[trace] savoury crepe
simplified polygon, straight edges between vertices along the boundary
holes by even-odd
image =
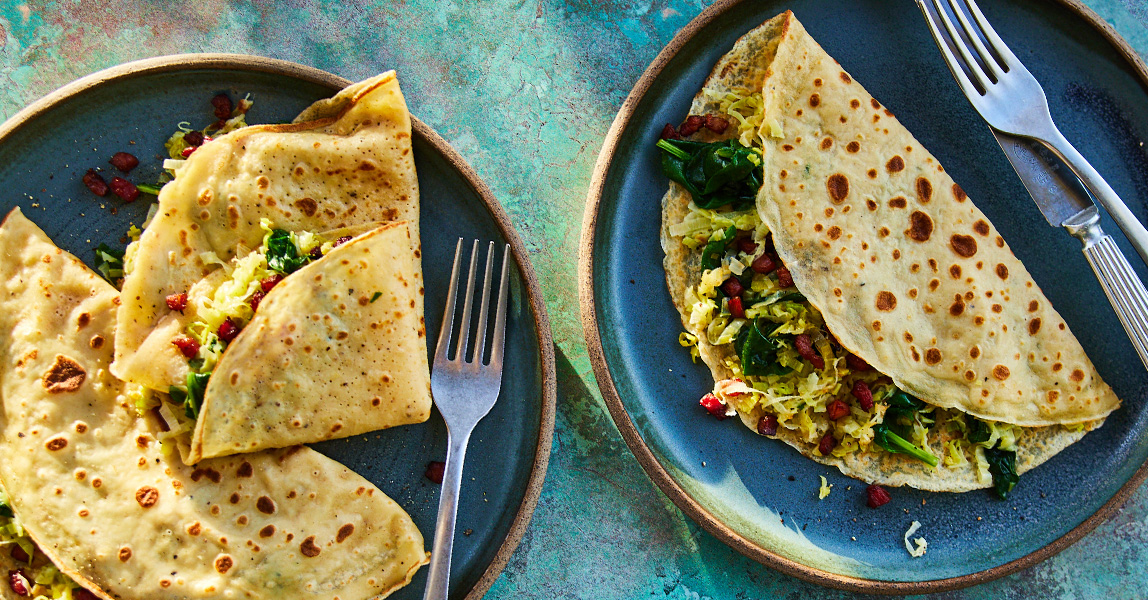
[[[1118,403],[1062,320],[990,223],[920,144],[810,37],[789,11],[748,33],[716,64],[689,111],[714,127],[692,127],[683,146],[732,140],[755,150],[763,179],[746,203],[708,207],[675,181],[663,200],[662,242],[669,290],[686,328],[682,344],[693,348],[714,373],[715,389],[702,404],[719,417],[736,414],[750,429],[781,439],[813,459],[870,482],[940,491],[963,491],[994,484],[986,455],[1015,452],[1015,475],[1031,469],[1099,425]],[[887,451],[875,441],[899,393],[924,401],[902,433],[915,435],[917,455],[933,459],[934,466],[904,453]],[[745,374],[745,330],[767,323],[775,363],[753,377]],[[715,247],[725,255],[719,266],[706,260]]]
[[[422,422],[429,417],[431,398],[425,337],[418,335],[416,260],[412,254],[408,222],[402,221],[385,225],[342,244],[277,284],[260,303],[252,320],[229,345],[206,388],[204,404],[191,441],[190,464],[205,458],[348,436],[402,424]]]
[[[407,583],[426,558],[422,537],[406,513],[366,480],[320,454],[303,447],[204,461],[194,468],[186,467],[157,441],[165,434],[154,418],[137,417],[133,393],[110,374],[117,292],[72,256],[55,247],[41,231],[15,209],[0,227],[4,295],[0,300],[0,391],[3,401],[0,417],[0,480],[10,496],[13,508],[32,538],[62,571],[103,598],[380,598]]]
[[[763,86],[768,127],[780,127],[781,136],[767,135],[763,151],[765,179],[757,209],[774,234],[774,244],[801,291],[819,308],[840,342],[904,388],[937,406],[952,407],[976,416],[1026,426],[1074,423],[1106,416],[1120,404],[1110,387],[1102,381],[1077,340],[998,232],[932,155],[884,108],[819,47],[795,18],[789,18]]]
[[[194,284],[261,245],[267,226],[292,232],[314,233],[345,227],[400,219],[408,222],[413,255],[420,256],[418,187],[411,146],[411,120],[394,72],[388,72],[344,89],[332,99],[321,101],[305,111],[296,124],[248,126],[206,143],[195,150],[159,194],[158,212],[125,257],[125,277],[118,317],[114,373],[122,379],[163,391],[189,374],[187,359],[171,342],[200,317],[196,311],[214,291]],[[168,295],[188,293],[188,310],[172,310],[166,301]],[[415,262],[414,283],[422,289],[421,263]],[[422,293],[416,297],[417,315],[422,315]],[[426,335],[420,319],[418,335]]]

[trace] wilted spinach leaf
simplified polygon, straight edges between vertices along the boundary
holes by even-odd
[[[197,419],[204,399],[204,394],[210,378],[211,372],[206,373],[189,373],[186,380],[187,386],[187,391],[185,401],[185,411],[188,417],[193,419]]]
[[[275,229],[268,238],[266,255],[269,269],[287,275],[299,269],[310,261],[309,257],[300,256],[297,248],[292,240],[289,232],[281,229]]]
[[[776,362],[776,355],[780,345],[778,341],[768,336],[763,329],[759,327],[759,320],[754,320],[742,329],[735,340],[735,349],[738,351],[744,375],[761,376],[783,373],[785,369]]]
[[[730,204],[736,210],[742,210],[753,205],[763,180],[763,169],[760,154],[755,150],[743,146],[735,139],[719,142],[707,143],[684,140],[663,140],[658,141],[657,145],[662,151],[662,170],[666,176],[684,186],[699,208],[711,209]]]
[[[1006,499],[1019,480],[1019,476],[1016,470],[1016,451],[1007,451],[997,448],[985,450],[985,456],[989,464],[989,471],[993,478],[995,492],[1000,499]]]

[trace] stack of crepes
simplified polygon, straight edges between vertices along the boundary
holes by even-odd
[[[716,388],[702,400],[713,415],[737,414],[750,429],[781,439],[808,456],[867,482],[951,492],[993,486],[1005,496],[1018,477],[1095,428],[1119,403],[1064,322],[999,233],[938,162],[895,118],[814,41],[789,11],[750,31],[718,62],[690,108],[698,123],[685,142],[659,142],[680,147],[682,157],[717,147],[690,144],[737,141],[711,158],[719,168],[744,160],[761,170],[753,188],[740,196],[736,186],[691,192],[675,181],[663,201],[662,239],[669,291],[686,327],[682,340],[711,368]],[[686,164],[681,180],[688,181],[694,164],[665,152],[667,174]]]
[[[0,395],[0,548],[9,581],[0,594],[84,598],[381,598],[407,583],[427,558],[421,535],[406,512],[365,479],[302,444],[427,420],[431,401],[423,314],[418,189],[411,148],[411,120],[393,71],[356,84],[309,108],[292,124],[245,127],[195,149],[160,193],[157,213],[127,253],[122,293],[54,244],[16,208],[0,227],[4,294],[0,301]]]

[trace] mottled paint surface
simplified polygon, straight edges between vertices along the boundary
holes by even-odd
[[[578,317],[575,257],[590,172],[612,118],[636,79],[666,42],[708,3],[695,1],[589,2],[499,0],[477,4],[423,0],[396,3],[326,0],[267,1],[174,0],[153,2],[72,0],[27,3],[4,0],[0,5],[0,113],[5,119],[39,97],[83,75],[133,59],[184,52],[242,52],[301,62],[356,80],[392,67],[398,70],[412,111],[447,138],[480,173],[507,209],[535,262],[551,316],[558,353],[559,410],[549,473],[532,524],[512,560],[489,594],[490,598],[592,598],[606,600],[644,597],[738,599],[855,597],[783,576],[733,552],[680,513],[645,476],[613,426],[594,384]],[[1027,571],[975,588],[936,596],[949,599],[1074,598],[1143,598],[1148,569],[1148,492],[1141,488],[1111,520],[1056,557]],[[1143,0],[1086,0],[1144,55],[1148,55],[1148,8]]]

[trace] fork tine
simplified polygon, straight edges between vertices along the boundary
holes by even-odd
[[[974,0],[965,0],[977,24],[984,34],[993,50],[999,58],[1002,65],[1006,71],[1010,71],[1018,66],[1024,68],[1016,56],[1000,37],[985,17]]]
[[[490,293],[492,268],[493,264],[494,243],[492,240],[489,244],[486,261],[485,272],[480,310],[477,326],[477,339],[470,357],[470,363],[482,364],[487,332],[489,299]]]
[[[951,72],[966,96],[971,99],[981,95],[980,91],[969,79],[961,65],[960,59],[954,55],[945,40],[944,36],[940,31],[933,16],[927,7],[924,0],[916,0],[919,7],[927,22],[930,32]]]
[[[984,90],[992,83],[981,69],[980,65],[972,56],[962,36],[956,29],[944,8],[941,4],[941,0],[932,0],[932,3],[948,34],[951,44],[956,48],[962,59],[963,65],[980,90]],[[978,95],[982,95],[979,90]]]
[[[509,294],[508,289],[508,278],[510,254],[510,247],[507,243],[504,247],[504,254],[502,263],[496,316],[489,365],[501,368],[504,352],[507,299]]]
[[[459,362],[465,362],[466,351],[469,347],[468,343],[470,336],[470,321],[478,253],[478,240],[476,239],[473,244],[469,268],[468,280],[464,300],[463,311],[459,328],[459,339],[455,355],[455,360]]]
[[[965,12],[958,4],[958,0],[949,0],[949,4],[961,25],[962,29],[980,57],[981,63],[988,71],[994,82],[999,82],[1003,74],[1002,69],[1004,65],[998,62],[998,58],[985,47],[976,31],[967,18]]]
[[[457,242],[451,277],[447,294],[447,299],[435,354],[435,362],[448,360],[449,351],[453,326],[458,278],[463,240],[460,236]]]

